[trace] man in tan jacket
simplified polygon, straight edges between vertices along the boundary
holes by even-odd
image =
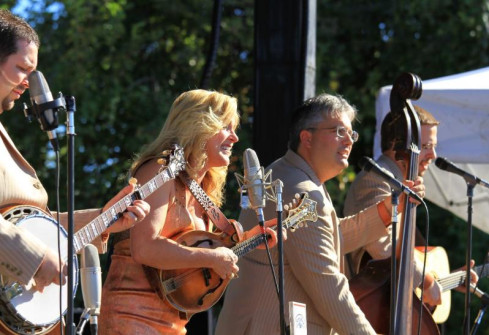
[[[67,273],[66,264],[62,263],[60,268],[57,254],[49,248],[37,237],[25,230],[14,225],[0,216],[0,273],[21,284],[31,284],[40,291],[52,283],[60,284],[60,272]],[[38,49],[40,44],[37,34],[25,21],[6,10],[0,10],[0,114],[12,108],[15,102],[28,87],[28,75],[37,67]],[[33,206],[47,212],[47,194],[32,167],[22,156],[13,143],[2,124],[0,122],[0,210],[4,210],[9,207],[15,205]],[[106,233],[121,231],[130,228],[137,220],[142,220],[149,211],[149,205],[141,200],[136,200],[133,204],[127,207],[127,212],[113,225],[108,228]],[[75,212],[75,230],[82,227],[100,214],[100,209],[91,209]],[[134,191],[134,185],[128,185],[103,207],[108,208],[116,202]],[[67,222],[66,215],[62,215],[60,222]],[[106,243],[108,235],[104,235]],[[66,278],[62,277],[64,283]]]
[[[387,234],[387,227],[390,223],[390,198],[376,203],[354,215],[344,218],[338,217],[324,183],[337,175],[348,166],[348,158],[354,142],[358,141],[358,134],[351,129],[357,110],[341,97],[327,94],[322,94],[308,100],[295,111],[291,124],[289,139],[289,149],[285,155],[270,165],[274,179],[280,179],[284,185],[283,199],[285,203],[290,202],[296,193],[308,192],[311,199],[317,202],[318,221],[287,235],[287,240],[284,244],[284,265],[285,303],[292,301],[306,303],[307,319],[307,335],[340,334],[376,334],[374,330],[354,300],[344,273],[344,254],[376,240]],[[265,251],[254,251],[239,261],[239,278],[232,281],[228,287],[216,330],[216,335],[241,334],[271,335],[280,333],[279,301]],[[246,230],[258,221],[253,211],[243,210],[239,220]],[[420,195],[424,197],[424,185],[419,181],[406,183]],[[268,202],[264,212],[267,218],[275,216],[275,204]],[[277,259],[276,248],[271,250],[273,260]]]

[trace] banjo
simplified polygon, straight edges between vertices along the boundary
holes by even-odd
[[[67,297],[68,288],[66,284],[61,287],[54,284],[45,287],[42,293],[33,288],[21,284],[4,275],[0,275],[0,334],[3,329],[12,333],[30,335],[47,333],[58,323],[67,310],[67,301],[60,297]],[[133,193],[124,197],[98,216],[73,235],[73,245],[75,253],[79,253],[88,244],[103,233],[109,227],[118,220],[131,204],[138,199],[144,199],[168,181],[175,178],[179,172],[185,169],[185,160],[182,148],[175,145],[172,149],[163,152],[163,163],[169,162],[156,176],[140,187]],[[36,207],[19,205],[6,208],[2,213],[4,219],[38,237],[51,249],[59,255],[60,259],[67,259],[68,233],[48,213]],[[78,286],[78,262],[75,254],[73,264],[75,277],[73,290],[75,294]]]

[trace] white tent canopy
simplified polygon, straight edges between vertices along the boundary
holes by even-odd
[[[438,140],[437,155],[448,159],[464,170],[484,180],[489,182],[489,67],[481,69],[434,79],[422,81],[422,95],[420,99],[412,103],[420,106],[432,113],[440,122],[438,129]],[[432,164],[424,176],[427,191],[426,198],[441,207],[450,211],[462,219],[467,220],[467,186],[464,179],[458,175],[441,170]],[[474,190],[472,223],[476,227],[489,234],[489,189],[477,185]],[[380,127],[383,119],[390,109],[389,102],[391,86],[385,86],[380,89],[376,102],[376,118],[377,122],[374,143],[374,157],[376,158],[381,154],[380,143]]]

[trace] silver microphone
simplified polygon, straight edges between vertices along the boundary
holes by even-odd
[[[485,305],[489,304],[489,295],[485,292],[479,289],[479,288],[472,284],[470,284],[471,290],[471,292],[479,298]]]
[[[101,270],[99,257],[97,248],[93,244],[88,244],[83,250],[81,256],[81,265],[80,272],[82,293],[85,306],[85,309],[90,313],[90,320],[91,334],[97,334],[98,322],[98,316],[100,313],[102,289]]]
[[[57,99],[53,103],[53,97],[49,87],[43,75],[40,71],[33,71],[28,75],[30,99],[37,118],[42,130],[47,132],[51,143],[54,149],[58,151],[58,142],[55,130],[58,126],[57,107],[60,107],[64,104]]]
[[[246,192],[248,197],[250,207],[256,211],[260,223],[264,223],[264,218],[263,209],[266,204],[266,194],[264,180],[264,174],[263,167],[260,167],[258,158],[254,150],[247,148],[243,154],[244,175],[243,184],[243,188]]]

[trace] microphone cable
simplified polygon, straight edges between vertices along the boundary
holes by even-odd
[[[62,265],[61,250],[61,243],[60,208],[60,156],[59,149],[53,148],[54,153],[55,151],[56,161],[56,176],[55,180],[56,198],[56,212],[57,234],[58,260],[59,270],[60,268],[59,277],[60,284],[59,287],[59,319],[60,335],[64,335],[63,318],[63,310],[62,306],[63,298],[62,299],[63,293],[63,277],[64,277]]]
[[[270,268],[274,282],[275,287],[278,299],[279,297],[280,299],[280,293],[279,288],[278,281],[272,259],[270,249],[268,243],[268,239],[265,231],[265,227],[264,222],[259,222],[260,227],[261,226],[262,230],[262,234],[268,259],[270,267]],[[278,228],[278,221],[277,223],[277,230]]]

